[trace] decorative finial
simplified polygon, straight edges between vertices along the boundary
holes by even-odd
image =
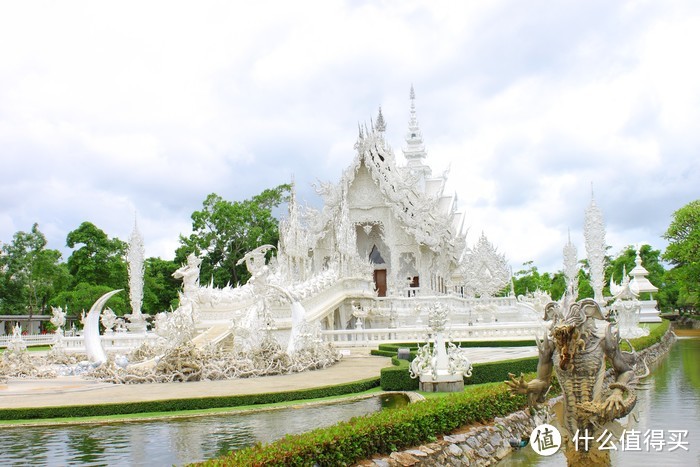
[[[381,107],[380,105],[376,123],[376,127],[377,131],[382,132],[386,131],[386,125],[382,112]]]
[[[413,84],[411,84],[410,93],[410,98],[411,100],[415,100],[415,94]]]

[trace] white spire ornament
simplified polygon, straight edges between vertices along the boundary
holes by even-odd
[[[577,249],[571,241],[570,231],[569,230],[568,240],[563,249],[564,273],[566,280],[567,293],[571,294],[575,300],[578,294],[578,274],[579,268],[578,264]]]
[[[145,266],[144,262],[145,252],[144,242],[137,225],[136,217],[135,217],[133,230],[131,234],[127,250],[127,264],[129,280],[129,294],[132,313],[127,316],[130,322],[129,329],[135,332],[145,332],[145,321],[141,309],[143,298],[144,272]]]
[[[604,282],[605,252],[606,252],[605,233],[605,226],[602,212],[596,204],[592,192],[591,203],[585,212],[584,227],[584,232],[585,244],[589,266],[590,276],[590,280],[594,293],[594,300],[601,304],[604,304],[603,292]]]

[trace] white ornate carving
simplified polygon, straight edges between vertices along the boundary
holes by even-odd
[[[111,308],[107,307],[102,313],[100,320],[101,323],[104,327],[107,332],[113,332],[115,326],[117,322],[117,318],[115,313]]]
[[[420,378],[421,383],[432,382],[462,382],[463,377],[471,377],[472,365],[467,356],[466,352],[444,338],[448,317],[451,312],[450,308],[440,303],[434,303],[429,310],[429,326],[434,337],[434,344],[426,343],[423,347],[419,345],[416,357],[410,364],[410,377],[415,378]]]
[[[606,248],[605,237],[605,226],[602,212],[596,204],[592,195],[590,206],[585,210],[584,231],[585,245],[588,259],[591,285],[594,292],[594,299],[598,302],[602,304],[604,300],[603,296],[605,257]]]
[[[56,333],[62,332],[62,328],[65,324],[66,320],[65,318],[66,314],[62,307],[52,307],[52,317],[50,320],[51,324],[56,327]]]
[[[201,260],[192,252],[187,258],[187,264],[183,264],[180,268],[173,273],[173,277],[183,279],[183,292],[186,297],[194,296],[196,294],[199,284],[199,279]]]
[[[620,336],[623,338],[635,338],[647,335],[649,334],[649,329],[639,327],[641,304],[638,299],[638,295],[634,289],[630,286],[630,279],[623,266],[623,275],[621,284],[616,284],[611,276],[610,283],[610,290],[613,295],[613,302],[610,306],[610,311],[611,317],[617,324]]]
[[[141,315],[141,309],[143,298],[144,270],[144,263],[145,251],[143,238],[139,232],[137,224],[135,219],[133,230],[131,234],[127,251],[127,264],[129,280],[129,293],[132,315],[134,317]]]
[[[566,279],[567,288],[571,289],[571,290],[575,300],[578,295],[578,272],[579,270],[577,252],[575,245],[571,242],[570,233],[569,234],[568,241],[563,249],[564,274]]]
[[[489,297],[493,296],[507,285],[510,278],[510,269],[504,255],[498,253],[495,247],[491,244],[483,233],[474,248],[471,252],[466,253],[463,259],[463,268],[465,279],[465,287],[479,297]]]

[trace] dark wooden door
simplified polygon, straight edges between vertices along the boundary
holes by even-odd
[[[387,277],[385,268],[380,270],[374,270],[374,277],[375,289],[379,297],[386,297],[387,289]]]

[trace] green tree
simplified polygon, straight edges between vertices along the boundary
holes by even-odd
[[[159,258],[147,258],[145,262],[143,312],[153,314],[164,311],[168,311],[171,307],[176,307],[178,299],[178,291],[181,285],[181,281],[174,278],[172,274],[178,267],[175,261],[163,260]]]
[[[82,282],[70,290],[59,293],[50,300],[51,306],[60,306],[70,314],[74,316],[78,316],[83,312],[87,312],[98,299],[105,294],[115,289],[111,286],[90,284]],[[122,316],[127,313],[131,313],[127,292],[124,291],[117,294],[111,298],[106,306],[112,309],[117,315]]]
[[[674,283],[670,281],[666,270],[661,261],[661,250],[656,250],[649,245],[643,245],[639,250],[639,255],[642,260],[642,266],[650,273],[647,277],[652,284],[659,288],[659,292],[654,297],[658,303],[661,310],[666,310],[673,307],[673,297],[677,295],[673,293]],[[605,271],[606,284],[610,284],[610,277],[617,283],[622,282],[622,274],[624,270],[628,275],[636,265],[637,253],[637,249],[631,245],[625,248],[618,256],[610,261]],[[646,300],[648,297],[640,297]]]
[[[552,283],[552,279],[549,273],[540,274],[537,268],[532,261],[528,261],[522,264],[525,268],[514,273],[514,290],[516,296],[524,295],[530,292],[534,292],[538,290],[550,293]]]
[[[101,295],[115,289],[124,289],[126,291],[110,299],[109,305],[119,316],[130,312],[128,301],[128,276],[125,258],[127,244],[117,238],[109,238],[106,233],[90,222],[83,222],[78,228],[68,233],[66,242],[67,246],[74,249],[67,261],[67,266],[72,278],[72,284],[70,288],[55,297],[52,301],[53,305],[65,307],[75,315],[88,310]]]
[[[674,212],[671,223],[663,236],[669,243],[663,255],[663,259],[669,261],[673,267],[669,274],[669,279],[675,282],[678,287],[677,305],[687,309],[697,309],[700,296],[700,199],[691,202]]]
[[[77,229],[68,233],[66,243],[69,248],[76,248],[69,257],[67,262],[69,270],[75,284],[84,283],[95,285],[109,286],[113,289],[127,288],[127,268],[125,258],[127,243],[117,238],[110,239],[105,232],[89,222],[83,222]]]
[[[68,273],[64,265],[60,263],[61,255],[60,251],[46,249],[47,240],[35,222],[30,232],[19,231],[15,233],[11,243],[0,245],[0,268],[2,272],[0,284],[0,310],[5,314],[24,314],[45,313],[50,297],[69,283]]]
[[[271,211],[288,200],[291,187],[288,183],[271,189],[267,189],[249,200],[230,202],[213,193],[207,196],[203,203],[203,209],[192,214],[192,234],[188,237],[180,236],[181,245],[176,254],[176,263],[183,263],[189,253],[195,252],[202,258],[201,273],[202,280],[207,282],[211,279],[216,286],[224,286],[228,283],[234,284],[248,280],[248,273],[244,265],[237,266],[236,262],[246,253],[264,244],[277,244],[279,237],[278,222]]]

